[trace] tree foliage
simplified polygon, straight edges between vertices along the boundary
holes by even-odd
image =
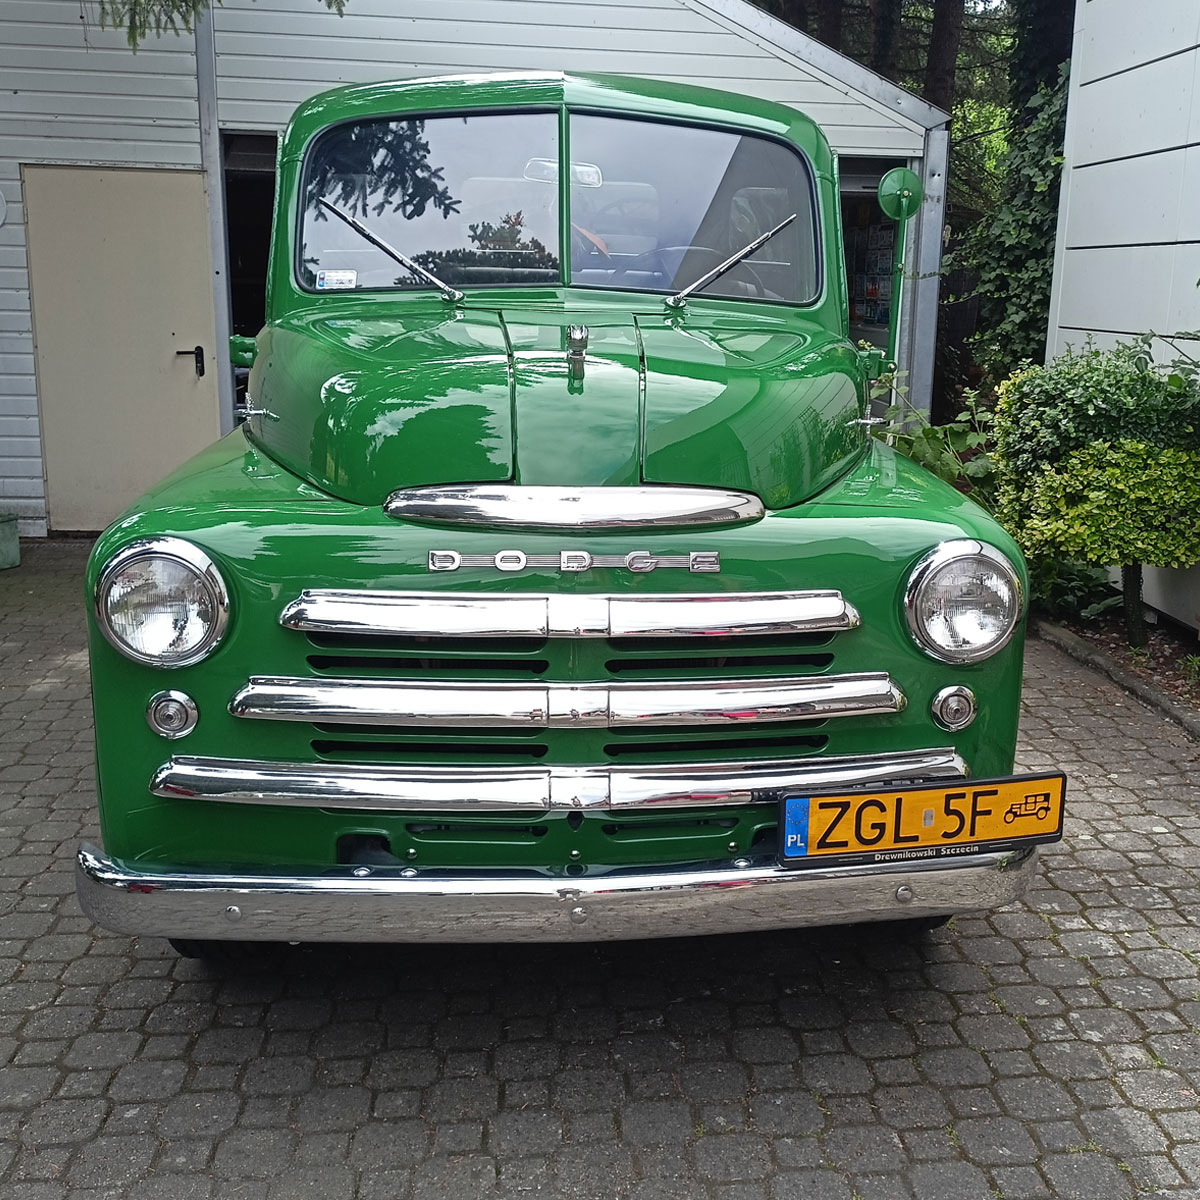
[[[999,165],[1013,117],[1009,103],[1009,71],[1014,42],[1012,0],[753,0],[762,8],[952,114],[948,206],[950,224],[954,226],[994,207],[999,193]]]
[[[379,216],[386,211],[399,212],[408,220],[422,215],[430,205],[447,216],[458,209],[460,201],[454,199],[443,181],[443,169],[429,163],[430,149],[423,119],[412,118],[392,121],[366,120],[338,126],[323,134],[312,155],[306,182],[306,205],[317,221],[329,219],[317,203],[319,198],[329,199],[352,214]]]
[[[1057,79],[1061,64],[1071,56],[1073,35],[1074,5],[1063,0],[1006,0],[1012,12],[1014,31],[1014,45],[1009,61],[1010,103],[1017,118],[1024,120],[1029,114],[1029,101],[1044,87],[1052,87]]]
[[[152,34],[159,36],[168,31],[178,36],[181,30],[191,31],[198,15],[211,8],[211,0],[100,0],[99,19],[101,28],[124,28],[129,46],[136,52],[140,44]],[[342,15],[347,0],[321,0],[328,9]]]
[[[951,80],[963,71],[973,72],[982,67],[995,71],[996,99],[1007,100],[1008,57],[1012,26],[1009,0],[753,0],[757,5],[796,28],[946,109],[945,94],[930,94],[943,85],[938,78],[948,67]],[[991,39],[999,32],[1005,33],[1004,45],[998,49]]]
[[[527,234],[523,210],[512,213],[506,213],[498,224],[485,221],[468,224],[468,239],[476,249],[468,247],[419,254],[413,259],[417,264],[431,270],[448,283],[481,282],[481,273],[507,273],[506,283],[518,272],[531,282],[555,282],[559,275],[559,259],[537,237]],[[405,282],[402,277],[395,280],[398,286]]]
[[[934,0],[929,44],[923,88],[923,97],[931,103],[947,111],[953,107],[956,90],[957,59],[962,37],[964,18],[964,0]]]

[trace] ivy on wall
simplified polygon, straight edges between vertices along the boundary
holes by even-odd
[[[1041,361],[1045,354],[1062,163],[1067,94],[1067,67],[1065,63],[1053,88],[1041,88],[1028,103],[1033,116],[1028,126],[1014,135],[1004,164],[1005,183],[1001,204],[968,232],[954,262],[976,273],[979,305],[978,331],[970,341],[975,359],[996,379],[1005,376],[1022,361]]]

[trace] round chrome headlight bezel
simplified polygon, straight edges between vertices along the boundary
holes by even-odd
[[[1020,576],[1013,564],[1004,554],[989,544],[973,539],[955,539],[941,544],[925,555],[912,570],[905,590],[904,601],[905,617],[911,636],[924,653],[940,661],[957,665],[977,663],[991,657],[1004,648],[1012,638],[1024,613],[1024,594]],[[926,591],[941,571],[951,565],[973,559],[985,559],[989,568],[1003,575],[1011,589],[1013,601],[1006,628],[1001,636],[982,646],[965,648],[945,646],[933,637],[924,621],[922,600]]]
[[[95,585],[93,606],[98,628],[109,643],[126,658],[145,665],[173,669],[192,665],[208,657],[221,642],[229,622],[230,608],[228,589],[213,560],[201,549],[188,541],[173,537],[156,537],[132,542],[114,554],[106,563]],[[150,654],[140,651],[122,638],[113,625],[109,608],[110,588],[121,572],[141,561],[155,558],[166,559],[188,571],[207,595],[212,614],[207,631],[200,641],[178,654]]]

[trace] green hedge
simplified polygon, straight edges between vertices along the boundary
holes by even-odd
[[[1146,351],[1139,345],[1120,344],[1107,352],[1089,348],[1081,353],[1066,353],[1044,367],[1022,369],[1000,384],[995,423],[996,451],[1006,476],[1019,486],[1021,479],[1062,463],[1069,454],[1095,441],[1136,441],[1148,446],[1200,450],[1200,391],[1183,380],[1152,370]]]
[[[1137,344],[1063,355],[1046,366],[1020,369],[1000,385],[994,425],[996,441],[997,514],[1030,559],[1032,578],[1049,588],[1061,583],[1061,562],[1122,568],[1127,637],[1134,646],[1146,643],[1141,604],[1141,566],[1184,567],[1200,559],[1200,381],[1190,359],[1164,368],[1152,364],[1145,337]]]
[[[1137,563],[1162,567],[1185,567],[1200,557],[1200,453],[1152,446],[1125,438],[1117,442],[1096,442],[1070,453],[1052,470],[1041,472],[1024,487],[1006,492],[1000,517],[1015,531],[1024,550],[1033,559],[1062,554],[1079,561],[1108,565]]]

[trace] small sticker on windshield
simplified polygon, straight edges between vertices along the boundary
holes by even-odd
[[[316,277],[316,290],[352,289],[357,286],[357,271],[350,269],[329,269],[318,271]]]

